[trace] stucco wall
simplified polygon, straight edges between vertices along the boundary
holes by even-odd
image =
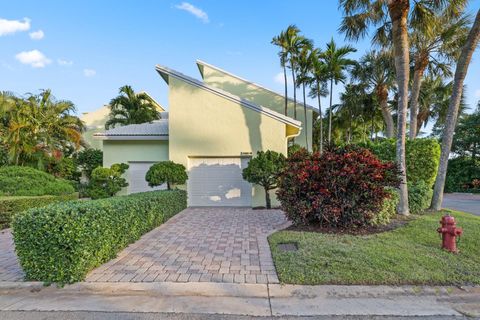
[[[269,108],[284,115],[285,104],[285,100],[283,96],[262,88],[251,83],[230,75],[205,65],[203,67],[203,78],[205,83],[231,93],[262,106]],[[299,136],[295,138],[295,143],[305,147],[306,145],[305,133],[307,132],[309,149],[311,150],[312,136],[312,121],[313,111],[308,109],[307,110],[307,127],[303,129]],[[305,118],[303,104],[299,104],[301,100],[302,102],[304,97],[297,94],[297,115],[296,119],[305,124]],[[288,107],[288,116],[294,118],[294,103],[289,100]]]
[[[103,163],[103,167],[109,167],[113,164],[118,163],[128,163],[130,161],[164,161],[168,160],[169,152],[169,148],[168,141],[113,141],[105,140],[103,143],[103,150],[104,154]],[[124,188],[119,194],[125,194],[128,188]],[[128,178],[128,170],[124,176]]]
[[[286,154],[287,148],[285,133],[286,128],[285,124],[253,110],[243,107],[239,103],[233,102],[170,76],[169,81],[169,95],[170,117],[169,130],[169,157],[172,161],[183,164],[188,168],[188,156],[203,157],[211,156],[216,157],[226,156],[237,157],[246,152],[255,153],[260,150],[272,150]],[[252,202],[253,207],[265,205],[264,192],[258,187],[254,187]]]

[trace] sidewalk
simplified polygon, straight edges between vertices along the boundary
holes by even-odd
[[[374,286],[305,286],[270,284],[196,283],[175,283],[171,282],[149,283],[78,283],[61,288],[45,287],[40,283],[1,282],[0,287],[0,311],[77,311],[163,313],[246,315],[259,317],[280,316],[351,315],[392,316],[463,316],[480,317],[480,287],[458,288],[454,287]]]

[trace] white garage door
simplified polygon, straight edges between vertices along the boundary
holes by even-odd
[[[189,206],[251,206],[252,189],[252,185],[242,178],[242,171],[247,165],[250,158],[189,158],[188,198]]]
[[[129,194],[134,193],[166,189],[166,184],[152,188],[152,187],[148,186],[148,182],[144,179],[146,174],[149,169],[155,162],[129,162],[128,177],[128,184],[129,182],[128,191]]]

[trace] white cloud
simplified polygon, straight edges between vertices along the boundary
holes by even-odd
[[[83,72],[85,77],[92,77],[96,75],[96,71],[92,69],[84,69]]]
[[[274,82],[284,85],[284,73],[282,72],[280,72],[274,76]],[[287,84],[292,85],[293,83],[290,77],[287,74]]]
[[[191,4],[187,2],[183,2],[180,4],[175,6],[177,9],[186,11],[193,15],[205,23],[209,23],[209,21],[208,14],[204,11],[202,9],[198,8]]]
[[[63,66],[69,66],[73,65],[73,61],[71,61],[63,59],[58,59],[57,61],[58,65]]]
[[[43,53],[38,50],[34,49],[36,50],[26,51],[25,51],[18,53],[15,57],[20,63],[29,65],[33,67],[34,68],[42,68],[51,63],[51,60],[46,57]]]
[[[13,34],[20,31],[28,31],[30,28],[30,19],[26,18],[22,20],[11,20],[1,19],[0,17],[0,36],[8,35],[9,34]]]
[[[40,40],[44,38],[44,32],[41,30],[37,30],[39,31],[36,31],[29,33],[30,38],[34,40]]]
[[[475,96],[476,98],[480,98],[480,89],[477,89],[475,92]]]

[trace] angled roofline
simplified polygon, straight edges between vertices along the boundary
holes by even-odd
[[[285,96],[273,90],[261,85],[231,73],[220,68],[203,61],[197,58],[196,63],[202,77],[202,79],[204,78],[203,71],[200,66],[206,66],[221,72],[242,81],[246,83],[257,87],[273,94],[282,97],[284,100]],[[310,105],[306,104],[307,109],[310,109],[314,111],[318,112],[318,108],[316,108]],[[289,102],[295,103],[293,99],[289,97],[287,97]],[[303,107],[303,103],[299,101],[297,101],[297,105]]]
[[[143,90],[139,93],[142,93],[146,95],[150,98],[157,108],[162,109],[159,111],[163,112],[167,111],[163,108],[163,106],[158,103],[149,93]]]
[[[247,100],[222,90],[206,84],[198,80],[183,74],[167,67],[156,64],[156,71],[161,75],[164,80],[168,83],[168,77],[171,76],[186,82],[189,84],[202,89],[209,92],[226,99],[234,102],[239,103],[243,106],[255,111],[266,115],[276,120],[281,122],[295,127],[301,129],[303,124],[299,121],[279,113],[270,109],[253,103]]]

